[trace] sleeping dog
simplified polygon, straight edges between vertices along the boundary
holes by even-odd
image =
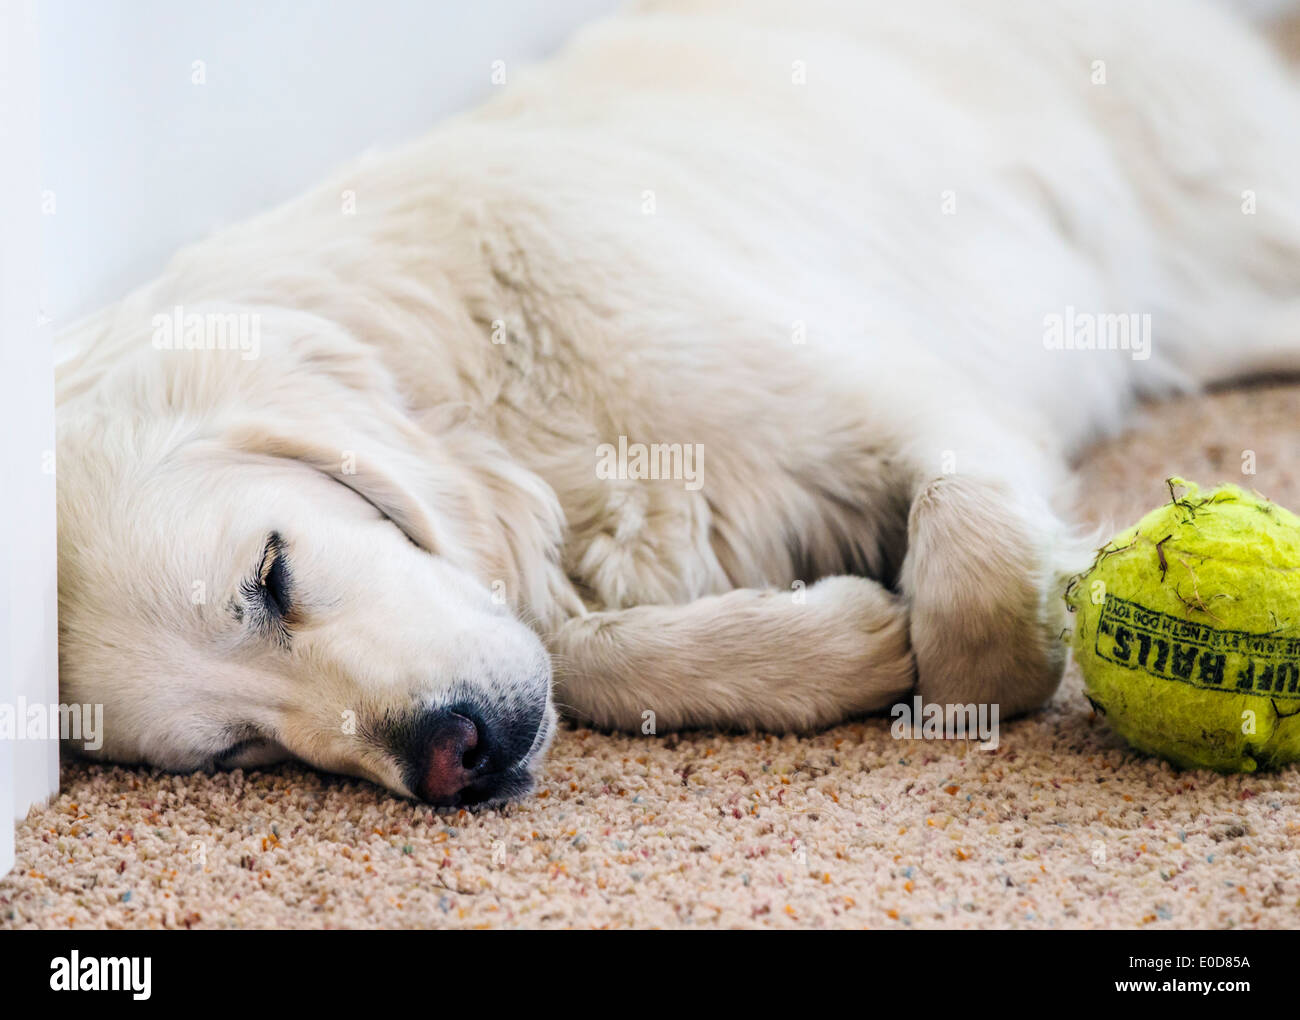
[[[102,758],[179,770],[256,765],[290,757],[441,805],[495,802],[526,792],[556,728],[557,708],[599,727],[808,729],[882,709],[904,697],[1028,712],[1053,694],[1063,670],[1061,583],[1087,547],[1069,521],[1069,457],[1093,436],[1118,427],[1137,398],[1300,365],[1300,88],[1254,27],[1220,3],[913,0],[908,3],[675,1],[647,4],[585,30],[562,55],[403,150],[362,159],[304,197],[179,253],[162,277],[68,332],[58,405],[61,673],[64,700],[105,705]]]

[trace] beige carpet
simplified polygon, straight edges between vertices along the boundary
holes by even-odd
[[[990,754],[961,743],[894,741],[884,719],[843,726],[813,737],[611,736],[571,729],[558,738],[540,794],[504,812],[438,814],[367,785],[288,768],[262,773],[183,777],[73,763],[64,767],[64,793],[19,828],[17,870],[0,883],[0,926],[353,927],[659,926],[884,927],[1294,927],[1300,924],[1300,772],[1236,777],[1181,772],[1128,751],[1093,717],[1073,672],[1048,710],[1003,727],[1001,749]],[[1097,449],[1083,467],[1092,514],[1123,523],[1164,498],[1163,477],[1176,472],[1206,482],[1233,480],[1300,509],[1300,388],[1271,386],[1154,407],[1140,428]],[[1258,474],[1242,479],[1242,451],[1254,451]]]

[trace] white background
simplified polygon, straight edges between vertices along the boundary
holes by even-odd
[[[57,327],[102,306],[155,275],[178,246],[291,197],[368,147],[389,147],[415,136],[489,92],[493,60],[505,60],[507,72],[556,49],[581,24],[619,6],[615,0],[123,0],[45,0],[37,5],[40,56],[42,189],[53,192],[57,213],[45,219],[43,304]],[[203,61],[206,85],[192,84],[194,61]]]

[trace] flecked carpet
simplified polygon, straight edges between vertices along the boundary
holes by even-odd
[[[1127,750],[1092,713],[1073,670],[1046,711],[1004,726],[996,752],[959,742],[895,741],[886,718],[853,723],[810,737],[688,735],[610,736],[580,729],[560,733],[539,794],[501,812],[439,814],[368,785],[288,767],[260,773],[186,777],[68,762],[61,795],[19,827],[16,870],[0,882],[0,927],[505,927],[509,926],[1030,927],[1300,927],[1300,772],[1239,776],[1180,771]],[[1153,406],[1133,430],[1098,447],[1081,467],[1088,516],[1123,524],[1166,497],[1162,478],[1175,473],[1207,483],[1228,479],[1300,508],[1300,387],[1264,386]],[[1256,475],[1242,477],[1244,451],[1253,451]]]

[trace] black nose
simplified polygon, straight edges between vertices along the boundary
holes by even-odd
[[[417,746],[412,747],[414,790],[424,801],[443,806],[462,803],[470,789],[487,771],[491,758],[487,736],[471,718],[453,711],[438,711],[421,718],[415,739]]]
[[[394,734],[406,766],[407,787],[425,802],[440,806],[461,806],[506,798],[526,791],[531,784],[527,769],[527,758],[545,718],[542,709],[487,713],[478,710],[474,705],[458,703],[446,708],[423,711]]]

